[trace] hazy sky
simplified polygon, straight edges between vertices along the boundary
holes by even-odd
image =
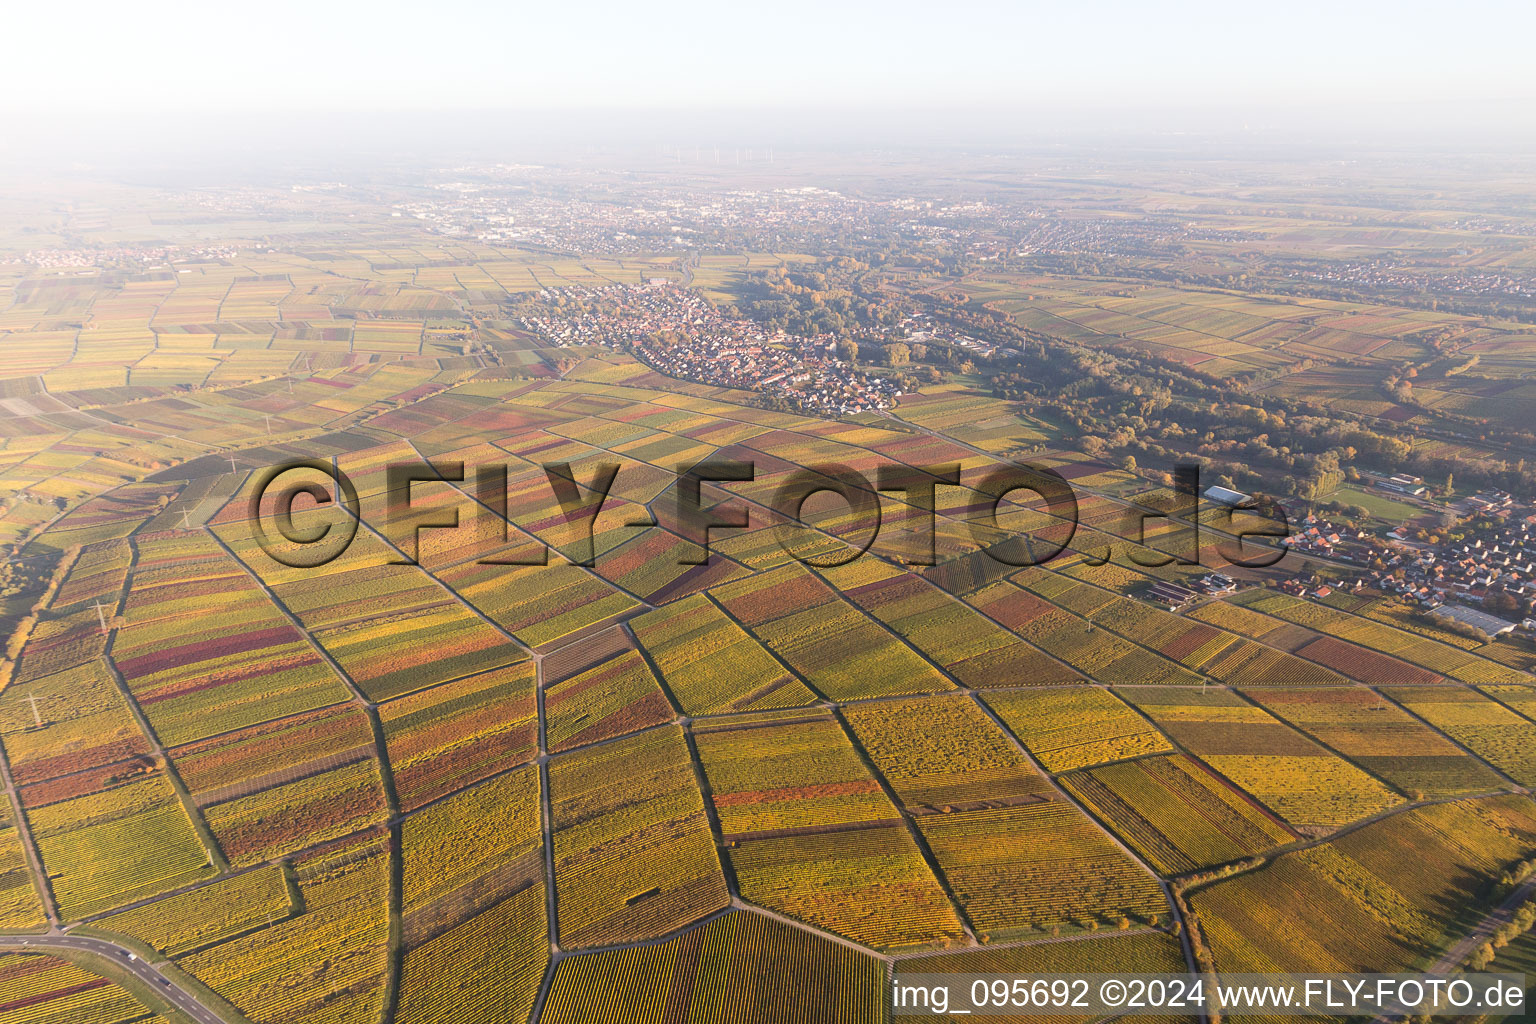
[[[1355,106],[1378,103],[1536,100],[1530,48],[1536,23],[1536,2],[1309,2],[1250,4],[1202,2],[812,2],[788,0],[767,4],[690,0],[594,2],[467,0],[227,3],[17,0],[0,15],[0,108],[15,114],[72,111],[392,110],[448,108],[886,106],[1034,108]]]

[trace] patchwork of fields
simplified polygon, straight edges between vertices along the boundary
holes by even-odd
[[[0,378],[30,381],[5,397],[4,482],[64,498],[57,517],[6,510],[6,536],[51,559],[57,578],[7,663],[0,693],[0,930],[76,927],[123,942],[215,994],[251,1024],[635,1019],[876,1021],[892,964],[931,970],[1185,969],[1184,934],[1197,924],[1219,966],[1286,967],[1327,946],[1340,969],[1417,965],[1448,943],[1491,880],[1530,853],[1536,809],[1516,788],[1536,786],[1536,679],[1472,644],[1415,631],[1388,612],[1345,611],[1259,587],[1173,613],[1141,598],[1150,584],[1194,573],[1095,560],[1136,522],[1120,497],[1138,478],[1047,450],[1080,487],[1081,523],[1061,557],[1040,568],[1006,565],[975,550],[990,529],[1065,536],[1064,523],[1018,491],[989,523],[962,489],[939,489],[932,531],[937,566],[913,564],[926,517],[897,490],[876,496],[887,528],[861,558],[859,524],[836,512],[794,529],[774,499],[800,466],[956,465],[971,485],[1022,445],[1049,446],[1056,427],[951,386],[905,400],[893,416],[824,421],[766,409],[745,394],[672,380],[614,353],[547,351],[501,327],[500,365],[456,354],[453,320],[475,296],[558,280],[636,280],[666,270],[649,264],[496,260],[402,269],[384,285],[360,289],[317,267],[127,283],[106,308],[85,284],[10,304]],[[1313,303],[1278,310],[1154,295],[1070,299],[1039,288],[1041,298],[1008,309],[1022,322],[1159,350],[1201,368],[1273,368],[1341,345],[1386,360],[1414,331],[1396,312],[1347,317]],[[296,456],[339,467],[356,484],[360,514],[294,505],[294,520],[358,530],[345,554],[313,570],[280,564],[257,539],[259,471]],[[82,987],[63,961],[0,955],[0,977],[112,1024],[148,1019],[111,986]],[[745,510],[745,528],[714,528],[708,564],[688,559],[703,538],[679,510],[675,473],[707,458],[754,462],[754,480],[704,484],[703,502]],[[573,516],[544,471],[564,463],[582,501],[607,467],[616,467],[606,499]],[[1283,911],[1301,899],[1333,908],[1293,942],[1277,936]],[[449,470],[400,492],[386,467],[423,458]],[[805,1015],[761,979],[791,975],[820,1013]],[[478,467],[503,467],[505,491],[484,487]],[[376,251],[318,263],[392,262]],[[1172,896],[1191,886],[1191,921]],[[706,286],[733,272],[707,263]]]

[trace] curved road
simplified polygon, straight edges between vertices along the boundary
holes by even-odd
[[[0,936],[0,951],[45,953],[56,950],[92,953],[108,960],[123,971],[144,983],[163,999],[198,1024],[227,1024],[224,1020],[199,1002],[190,994],[173,983],[155,967],[140,957],[130,959],[130,951],[105,940],[57,933],[30,936]]]

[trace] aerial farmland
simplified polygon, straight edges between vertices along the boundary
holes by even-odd
[[[0,723],[0,1023],[445,1024],[458,1021],[885,1022],[899,975],[1416,971],[1530,961],[1514,928],[1536,865],[1536,547],[1532,433],[1529,217],[1494,228],[1425,225],[1387,199],[1371,214],[1400,230],[1359,229],[1282,196],[1170,203],[1162,178],[1128,189],[1034,181],[1023,200],[979,181],[968,200],[901,164],[822,192],[790,170],[682,165],[626,185],[574,159],[558,185],[625,203],[550,202],[533,168],[486,166],[366,188],[86,191],[46,210],[8,206],[0,248],[0,540],[6,553]],[[1446,171],[1444,204],[1463,221],[1501,202]],[[1456,296],[1438,304],[1380,277],[1388,258]],[[646,232],[683,224],[688,244]]]

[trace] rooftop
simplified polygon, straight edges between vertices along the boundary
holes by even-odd
[[[1516,624],[1493,615],[1473,609],[1459,606],[1443,605],[1435,610],[1435,615],[1455,620],[1474,627],[1491,636],[1496,636],[1516,628]]]
[[[1249,495],[1221,486],[1211,486],[1203,493],[1206,498],[1235,507],[1250,501]]]

